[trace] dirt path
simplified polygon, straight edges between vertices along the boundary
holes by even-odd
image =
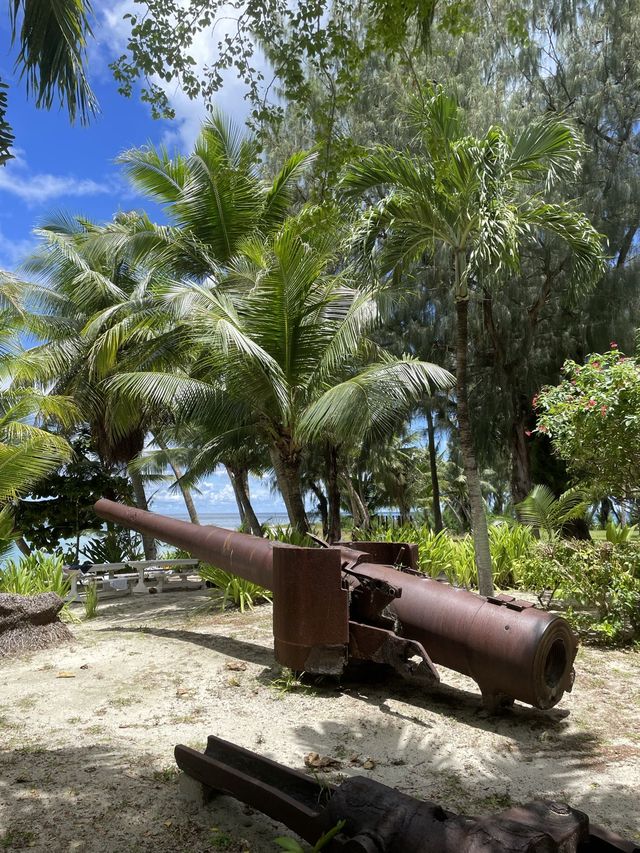
[[[435,800],[448,809],[480,814],[540,796],[566,801],[625,836],[640,837],[640,654],[583,649],[579,652],[575,692],[547,715],[521,706],[498,718],[484,715],[474,683],[454,673],[441,671],[447,687],[428,696],[395,682],[392,693],[374,685],[343,685],[280,694],[271,684],[280,674],[271,654],[271,611],[267,605],[249,614],[198,612],[207,597],[199,592],[122,599],[101,607],[97,620],[72,626],[77,639],[73,645],[3,661],[0,673],[0,849],[102,853],[197,853],[216,850],[266,852],[278,850],[273,839],[287,830],[223,796],[202,810],[181,800],[172,749],[179,741],[202,751],[211,732],[300,770],[306,753],[312,751],[338,759],[342,766],[329,776],[334,780],[355,774],[366,775],[418,797]]]

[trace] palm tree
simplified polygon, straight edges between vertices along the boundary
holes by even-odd
[[[124,349],[130,357],[137,341],[126,333],[140,315],[147,317],[153,311],[155,300],[152,285],[157,284],[160,274],[130,263],[124,255],[113,256],[107,251],[108,241],[100,242],[100,235],[108,234],[110,226],[98,226],[86,220],[69,218],[61,215],[37,231],[43,244],[23,266],[37,281],[22,284],[24,304],[34,312],[29,319],[31,330],[44,341],[15,358],[12,369],[16,382],[31,383],[72,398],[90,427],[100,457],[106,466],[126,465],[142,451],[147,433],[154,422],[149,415],[145,418],[129,404],[125,405],[106,391],[105,379],[116,371]],[[139,472],[132,470],[130,475],[137,506],[147,509],[143,478]],[[145,539],[145,556],[155,560],[156,550],[152,539]],[[113,227],[119,231],[122,222],[116,220]],[[147,343],[153,334],[147,332],[144,339]]]
[[[21,76],[27,79],[27,92],[35,94],[36,106],[50,109],[57,95],[61,105],[66,104],[72,122],[79,115],[84,122],[98,108],[86,78],[84,66],[84,55],[87,38],[92,35],[88,19],[90,5],[82,0],[41,0],[35,3],[24,0],[12,0],[9,5],[12,44],[18,43],[19,51],[15,65]],[[6,119],[7,100],[6,95],[7,85],[0,80],[0,165],[4,165],[11,157],[10,148],[13,142],[13,133]]]
[[[481,593],[491,594],[493,586],[487,526],[478,473],[469,408],[468,368],[468,305],[480,284],[495,288],[508,270],[517,268],[520,244],[543,230],[568,244],[572,251],[573,276],[576,288],[583,288],[602,274],[604,265],[601,238],[584,216],[568,205],[544,202],[538,190],[574,173],[581,147],[575,132],[568,124],[547,118],[528,127],[515,141],[500,127],[491,127],[482,138],[464,135],[457,103],[439,88],[417,109],[419,154],[380,147],[367,151],[345,171],[341,181],[344,191],[359,198],[376,190],[383,195],[381,202],[369,205],[353,240],[364,253],[378,257],[383,271],[400,270],[405,264],[440,250],[448,255],[451,287],[456,308],[456,379],[457,419],[472,516],[472,530]]]
[[[260,173],[260,146],[256,139],[245,135],[219,113],[215,113],[203,126],[191,154],[171,157],[165,149],[149,146],[129,150],[118,157],[127,175],[137,190],[162,206],[170,221],[168,226],[158,226],[143,215],[127,223],[120,236],[137,258],[149,259],[180,277],[201,281],[214,275],[232,259],[245,239],[271,234],[280,227],[288,214],[295,196],[297,182],[315,155],[307,153],[296,153],[289,158],[272,182],[262,180]]]
[[[62,397],[42,394],[33,388],[16,389],[11,387],[11,366],[20,352],[19,333],[24,326],[25,319],[20,302],[21,283],[13,276],[6,273],[0,282],[0,481],[0,509],[6,522],[6,504],[27,492],[33,484],[54,470],[71,455],[71,448],[65,439],[40,427],[37,422],[44,422],[54,417],[65,426],[70,426],[77,417],[77,411],[71,400]]]
[[[173,310],[175,327],[183,330],[184,346],[196,354],[187,371],[184,364],[171,371],[138,371],[113,377],[110,384],[124,399],[133,399],[137,405],[173,409],[182,421],[205,424],[212,438],[202,447],[201,456],[216,454],[230,436],[267,447],[291,523],[300,533],[308,530],[301,483],[302,457],[311,435],[319,433],[329,421],[338,431],[346,432],[345,424],[379,427],[397,418],[397,412],[434,387],[450,387],[452,376],[433,364],[381,355],[370,365],[373,346],[364,336],[378,319],[374,295],[357,290],[347,271],[334,274],[339,245],[328,223],[318,220],[317,212],[302,211],[299,217],[289,219],[272,237],[247,240],[220,280],[201,285],[187,283],[169,288],[165,298]]]

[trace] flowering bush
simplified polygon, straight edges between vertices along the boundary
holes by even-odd
[[[543,388],[532,402],[538,414],[537,432],[549,435],[555,450],[566,462],[572,472],[602,495],[610,495],[621,498],[636,494],[640,486],[640,362],[635,358],[625,357],[612,341],[610,350],[603,354],[591,354],[583,366],[568,360],[563,367],[564,379],[556,386]]]

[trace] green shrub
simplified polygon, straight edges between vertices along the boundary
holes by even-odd
[[[272,527],[265,526],[265,538],[277,542],[281,542],[302,547],[318,547],[317,543],[307,535],[302,533],[288,525],[276,525]]]
[[[417,527],[406,525],[394,527],[375,527],[365,534],[359,532],[360,538],[377,541],[404,541],[418,544],[419,554],[419,569],[433,578],[444,575],[451,584],[471,588],[477,586],[477,576],[472,538],[468,535],[454,538],[447,530],[435,533],[425,526]],[[534,546],[535,540],[530,529],[524,525],[500,523],[492,526],[489,530],[491,552],[494,566],[494,580],[497,586],[504,588],[513,585],[512,562],[526,556]]]
[[[632,525],[616,524],[610,518],[606,525],[606,540],[613,544],[620,544],[628,542],[634,535],[637,528],[637,524]]]
[[[541,593],[545,591],[565,601],[569,607],[567,615],[574,627],[589,638],[598,642],[619,644],[640,635],[640,549],[636,544],[626,543],[615,545],[608,542],[581,542],[574,540],[561,540],[550,543],[539,543],[529,555],[514,561],[514,573],[520,586]]]
[[[199,573],[201,577],[223,592],[223,597],[220,609],[225,610],[228,601],[232,602],[243,612],[247,609],[252,609],[255,603],[272,600],[271,593],[259,585],[238,577],[226,571],[207,564],[200,564]]]
[[[40,551],[36,551],[28,556],[23,557],[16,561],[12,559],[7,560],[4,567],[0,572],[0,591],[7,593],[13,593],[23,595],[34,595],[44,592],[55,592],[62,598],[66,597],[70,590],[71,582],[69,578],[63,571],[63,560],[61,556],[54,556]]]
[[[94,579],[87,587],[84,603],[85,617],[87,619],[91,619],[97,617],[98,601],[98,595],[97,584]]]

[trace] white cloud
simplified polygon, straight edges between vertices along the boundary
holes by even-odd
[[[66,176],[32,172],[22,154],[19,150],[15,158],[9,161],[5,167],[0,170],[0,190],[14,195],[29,205],[36,205],[62,196],[87,196],[111,192],[111,186],[106,183],[99,183],[91,179],[80,179],[71,175]]]
[[[30,238],[22,239],[9,238],[0,229],[0,269],[13,270],[32,252],[35,247],[36,243],[35,239]]]

